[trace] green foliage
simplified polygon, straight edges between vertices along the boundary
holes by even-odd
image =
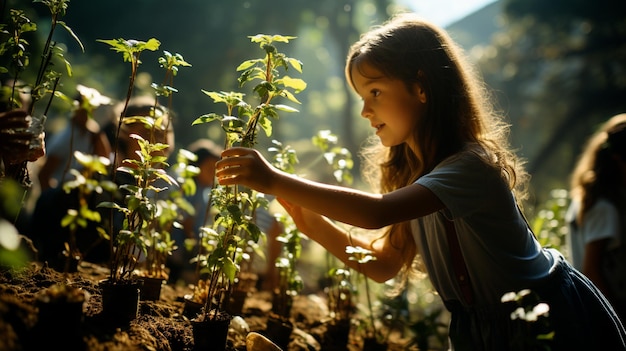
[[[20,185],[15,181],[11,179],[0,180],[0,233],[3,233],[0,236],[0,267],[12,267],[17,268],[26,266],[28,261],[28,257],[24,249],[20,245],[23,240],[18,231],[12,223],[13,219],[17,217],[21,208],[21,195],[22,191]]]
[[[569,203],[569,194],[567,190],[563,189],[554,189],[550,191],[550,196],[543,204],[530,222],[530,226],[537,237],[542,246],[551,247],[555,248],[561,251],[568,257],[567,242],[568,226],[565,217]]]
[[[350,320],[355,312],[358,293],[357,286],[352,280],[352,270],[346,265],[342,265],[342,269],[336,266],[341,263],[327,251],[326,257],[327,267],[327,276],[329,279],[329,288],[327,286],[328,304],[331,316],[337,320]],[[320,130],[317,134],[312,137],[312,143],[322,152],[321,157],[332,169],[335,180],[337,184],[346,186],[351,185],[353,181],[353,177],[351,172],[354,165],[350,151],[346,148],[337,145],[339,140],[338,136],[329,130]],[[353,248],[345,248],[349,250]]]
[[[89,222],[101,223],[101,214],[96,210],[91,208],[90,198],[95,194],[112,193],[117,190],[117,184],[101,177],[109,174],[108,169],[110,165],[109,159],[95,155],[88,155],[76,150],[73,154],[82,169],[71,169],[70,173],[74,176],[74,180],[70,180],[63,184],[63,190],[68,194],[76,194],[78,201],[78,208],[69,208],[66,214],[61,221],[61,227],[69,227],[70,233],[69,241],[66,245],[65,255],[69,266],[69,260],[74,257],[80,260],[82,255],[79,251],[76,244],[76,235],[79,228],[86,228]],[[102,95],[97,90],[78,84],[77,89],[82,97],[81,102],[77,109],[83,109],[87,114],[88,118],[93,118],[93,111],[101,105],[110,103],[111,99]],[[108,240],[109,236],[102,227],[98,226],[96,228],[100,236]],[[69,102],[68,96],[62,95],[60,96]]]
[[[136,140],[140,148],[137,154],[137,159],[125,159],[126,166],[119,166],[116,171],[128,173],[136,183],[120,185],[120,189],[126,191],[123,206],[113,202],[103,202],[99,206],[114,209],[124,214],[123,228],[111,243],[112,262],[110,279],[115,281],[132,277],[141,254],[146,255],[145,266],[141,273],[150,277],[167,278],[165,267],[167,258],[177,248],[170,234],[173,227],[181,225],[178,223],[183,211],[190,212],[195,211],[180,192],[171,188],[179,186],[177,180],[165,170],[170,166],[167,162],[167,151],[172,146],[168,144],[167,136],[170,129],[171,117],[168,112],[158,108],[158,97],[167,97],[170,105],[172,94],[177,91],[173,86],[173,77],[177,75],[180,67],[192,66],[179,54],[172,55],[168,50],[157,61],[165,71],[164,84],[153,83],[155,102],[148,116],[126,116],[126,111],[132,95],[141,55],[145,51],[156,51],[160,46],[160,42],[154,37],[147,41],[116,39],[98,41],[108,44],[112,50],[122,54],[124,61],[130,63],[131,71],[125,104],[120,116],[116,136],[114,165],[117,160],[120,130],[123,124],[142,124],[149,132],[149,139],[136,134],[129,135]],[[192,176],[199,172],[188,164],[188,153],[181,152],[177,160],[176,168],[177,176],[183,183],[185,193],[195,192],[195,188],[190,187]],[[155,140],[155,135],[162,135],[167,140]],[[167,198],[158,198],[163,191],[167,194]]]
[[[137,65],[142,64],[139,58],[142,52],[146,50],[155,51],[159,48],[161,42],[154,38],[149,39],[147,42],[136,40],[127,40],[120,38],[118,39],[98,39],[98,41],[109,45],[112,50],[122,54],[123,56],[124,62],[130,62],[132,66],[136,68]]]
[[[5,73],[9,72],[13,69],[13,73],[16,77],[19,73],[18,69],[24,69],[29,66],[30,62],[29,52],[25,49],[30,45],[23,37],[24,33],[33,32],[37,30],[37,25],[30,20],[25,14],[23,10],[14,9],[10,9],[10,22],[6,24],[0,24],[1,33],[9,37],[7,41],[0,43],[0,55],[11,54],[11,67],[0,67],[0,73]]]
[[[414,336],[406,347],[416,345],[419,350],[430,350],[430,338],[434,336],[439,338],[439,343],[444,344],[447,334],[448,324],[440,321],[440,318],[442,313],[442,309],[435,309],[414,322],[409,324],[409,329]]]
[[[352,270],[346,267],[343,268],[333,267],[328,270],[328,275],[330,279],[330,285],[326,288],[329,310],[331,318],[338,320],[350,320],[355,312],[355,304],[357,292],[357,287],[352,281]]]
[[[271,119],[279,119],[278,110],[286,112],[297,112],[298,110],[287,105],[270,103],[276,98],[281,97],[295,103],[300,103],[294,96],[306,88],[306,84],[303,80],[286,76],[280,76],[278,68],[283,68],[286,72],[290,67],[301,73],[302,67],[301,62],[277,51],[274,42],[282,42],[287,43],[295,37],[272,35],[258,35],[249,37],[252,42],[259,43],[260,48],[265,51],[265,57],[245,61],[237,67],[237,71],[241,72],[238,80],[240,88],[252,82],[257,82],[253,89],[261,103],[255,106],[246,103],[243,99],[245,95],[239,92],[213,92],[202,90],[205,94],[212,98],[215,103],[225,103],[227,112],[226,116],[212,113],[198,117],[192,124],[194,125],[217,121],[221,123],[223,129],[226,133],[226,148],[239,143],[243,146],[252,147],[256,144],[257,130],[260,126],[268,137],[272,135]],[[237,115],[233,115],[236,111]]]
[[[154,38],[149,39],[147,42],[135,40],[126,40],[121,38],[108,40],[102,39],[98,39],[97,41],[110,45],[111,50],[122,54],[124,62],[129,62],[131,67],[131,72],[127,89],[125,104],[120,116],[115,139],[114,154],[113,165],[117,164],[117,160],[119,143],[119,135],[128,105],[132,97],[139,66],[141,64],[140,57],[144,50],[156,51],[159,47],[161,42]],[[113,178],[115,178],[116,169],[113,173]]]
[[[191,125],[198,125],[213,122],[219,122],[225,134],[225,148],[237,145],[252,147],[256,146],[258,130],[263,130],[269,138],[272,134],[272,120],[277,120],[279,116],[278,111],[289,112],[298,112],[295,108],[285,105],[272,103],[276,98],[283,98],[295,103],[300,103],[294,96],[307,87],[303,80],[279,74],[281,70],[294,69],[300,73],[302,69],[301,62],[278,51],[274,43],[278,42],[287,43],[296,37],[261,34],[249,37],[252,43],[258,43],[264,53],[261,58],[243,61],[236,69],[240,74],[238,79],[239,87],[256,82],[252,89],[258,101],[257,106],[244,101],[245,94],[240,92],[217,92],[201,90],[216,103],[225,104],[226,114],[209,113],[195,119]],[[255,213],[258,208],[268,208],[268,202],[263,195],[249,189],[242,189],[217,185],[211,190],[210,205],[218,211],[211,228],[205,227],[201,228],[201,251],[196,259],[202,267],[201,272],[208,274],[208,291],[205,309],[206,315],[212,315],[210,306],[215,306],[214,310],[219,311],[224,310],[235,282],[242,260],[247,258],[247,248],[255,244],[263,233],[255,223]]]
[[[162,277],[164,272],[165,258],[176,248],[169,234],[170,225],[177,217],[177,209],[172,201],[158,199],[158,194],[168,189],[168,186],[177,185],[176,180],[164,170],[167,166],[166,157],[159,152],[169,147],[166,143],[152,143],[138,135],[130,135],[135,138],[140,146],[139,159],[128,159],[124,161],[133,167],[119,166],[118,171],[130,174],[135,179],[135,184],[124,184],[119,187],[126,191],[124,206],[109,202],[101,203],[100,206],[113,208],[125,214],[123,235],[119,236],[118,245],[123,247],[127,244],[137,246],[135,250],[122,250],[121,252],[146,253],[148,276]],[[151,128],[159,128],[161,117],[145,116],[137,117],[127,119],[128,123],[134,123],[143,122]],[[133,264],[127,267],[121,267],[123,272],[130,274],[135,267],[137,257],[125,261]],[[117,255],[120,251],[119,247],[113,254]],[[159,187],[159,183],[167,184]]]
[[[72,168],[70,172],[75,178],[68,181],[63,184],[63,190],[68,194],[74,192],[78,195],[78,199],[79,209],[70,208],[65,216],[61,219],[61,225],[70,229],[70,246],[72,254],[78,254],[75,245],[75,239],[74,235],[79,227],[83,228],[87,227],[88,222],[92,222],[101,223],[101,218],[100,213],[94,210],[89,207],[89,197],[94,194],[101,194],[105,191],[112,192],[117,189],[116,184],[106,179],[98,179],[95,175],[107,175],[110,162],[107,158],[93,155],[88,155],[76,150],[74,156],[82,167],[80,171]]]
[[[333,174],[338,185],[351,185],[354,179],[351,172],[354,166],[351,152],[346,148],[336,145],[338,141],[338,136],[334,134],[329,130],[321,130],[312,139],[313,144],[319,148],[323,152],[323,156],[326,161],[333,169]]]
[[[386,336],[381,335],[379,330],[377,330],[375,317],[369,283],[369,278],[359,270],[359,277],[363,279],[365,287],[365,292],[367,304],[367,314],[366,319],[359,319],[359,329],[364,329],[364,338],[374,338],[379,342],[383,342],[386,340]],[[372,255],[372,251],[358,246],[347,246],[345,251],[349,256],[349,260],[357,262],[360,268],[364,264],[376,260],[376,257]]]
[[[51,20],[48,35],[41,54],[41,59],[34,82],[23,82],[22,75],[30,68],[31,54],[28,50],[30,44],[25,38],[26,33],[38,31],[38,26],[28,18],[23,10],[17,9],[9,9],[9,18],[7,23],[0,24],[0,34],[4,38],[0,43],[0,56],[7,56],[8,67],[0,67],[0,73],[9,73],[10,79],[2,79],[12,82],[9,94],[3,90],[3,99],[8,100],[7,109],[11,109],[23,107],[18,94],[25,94],[29,96],[28,112],[32,116],[31,131],[35,136],[39,136],[43,131],[46,118],[53,97],[59,95],[57,88],[63,73],[54,70],[55,66],[60,60],[68,76],[72,75],[71,63],[65,59],[63,49],[54,39],[55,30],[58,24],[65,29],[80,46],[81,50],[85,50],[82,44],[68,25],[59,19],[65,15],[70,0],[34,0],[33,3],[40,3],[48,7],[51,14]],[[26,187],[30,187],[31,183],[26,160],[17,165],[7,166],[6,176],[16,180]],[[49,93],[50,99],[40,116],[34,116],[35,106]],[[38,143],[32,142],[31,148],[44,147]]]
[[[295,225],[291,217],[279,214],[274,217],[283,225],[284,231],[275,239],[282,244],[280,253],[276,260],[275,265],[278,271],[279,278],[278,285],[278,289],[275,293],[273,307],[273,312],[285,318],[289,318],[292,305],[293,299],[304,287],[304,283],[297,269],[297,265],[302,253],[302,240],[306,238],[298,229]],[[272,160],[273,166],[288,173],[295,173],[295,167],[298,162],[296,151],[289,146],[283,144],[276,140],[271,141],[275,145],[267,150],[273,155]]]
[[[554,330],[548,318],[550,306],[541,300],[537,294],[527,288],[518,292],[511,292],[502,296],[501,302],[506,305],[511,305],[513,311],[510,316],[512,320],[525,326],[521,330],[526,330],[529,334],[528,336],[520,335],[517,336],[518,340],[511,340],[515,343],[519,343],[519,345],[525,345],[519,349],[547,350],[551,350],[546,341],[552,340],[554,336]]]
[[[290,217],[281,214],[277,214],[276,219],[283,224],[284,232],[275,239],[282,244],[280,255],[276,258],[275,267],[277,268],[279,277],[278,286],[278,290],[276,291],[273,306],[273,312],[285,318],[289,318],[294,297],[300,293],[304,287],[304,283],[297,269],[297,265],[302,253],[302,241],[305,238],[295,225]]]

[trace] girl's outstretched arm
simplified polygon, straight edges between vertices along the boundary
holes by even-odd
[[[347,231],[325,217],[281,198],[277,198],[278,202],[283,206],[301,232],[318,243],[349,267],[362,273],[377,282],[382,283],[396,276],[403,265],[403,254],[400,247],[395,247],[388,242],[389,235],[372,243],[371,238],[349,234]],[[361,247],[371,251],[376,260],[361,264],[351,259],[345,250],[348,245]]]
[[[234,147],[226,150],[222,153],[222,159],[216,163],[216,176],[220,184],[225,185],[241,184],[266,194],[271,194],[330,218],[341,222],[367,229],[376,229],[429,214],[443,208],[441,201],[428,189],[418,184],[411,185],[387,194],[373,194],[353,189],[320,183],[305,179],[279,170],[270,165],[257,150],[248,148]]]

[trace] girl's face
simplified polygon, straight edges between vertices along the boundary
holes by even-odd
[[[378,70],[366,63],[362,63],[358,67],[352,66],[351,71],[352,81],[357,94],[362,98],[363,104],[361,115],[369,120],[372,127],[384,146],[390,147],[406,143],[413,148],[413,141],[412,137],[418,120],[422,115],[425,109],[426,97],[424,91],[417,82],[413,87],[413,92],[409,91],[403,81],[386,77]]]

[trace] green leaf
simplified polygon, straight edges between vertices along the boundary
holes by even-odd
[[[206,114],[199,117],[195,119],[192,123],[192,125],[194,125],[212,122],[212,121],[219,120],[221,116],[215,113],[209,113],[211,114]]]
[[[67,26],[65,22],[61,21],[58,21],[57,24],[61,25],[70,35],[79,45],[83,54],[85,51],[85,50],[84,46],[78,37],[69,26]]]
[[[273,106],[275,107],[275,108],[282,111],[289,112],[299,112],[299,110],[287,105],[279,104]]]
[[[286,90],[283,90],[281,93],[282,96],[293,102],[300,104],[299,100],[296,98],[295,97],[293,94]]]
[[[252,60],[247,60],[241,63],[236,69],[236,71],[242,71],[247,69],[253,66],[258,63],[263,63],[263,60],[261,59],[250,59]]]
[[[230,257],[225,257],[223,264],[222,270],[226,276],[229,282],[234,282],[238,269],[237,265],[234,263]]]
[[[93,222],[97,222],[97,223],[101,222],[101,216],[99,212],[90,210],[88,207],[84,206],[85,207],[81,207],[81,216]]]
[[[296,93],[298,93],[306,89],[307,85],[307,84],[304,80],[297,78],[292,78],[288,76],[284,76],[283,78],[278,81],[281,81],[283,85],[287,88],[292,88],[294,89]]]
[[[62,218],[61,222],[61,226],[63,227],[67,227],[76,220],[77,211],[73,209],[68,209],[68,211],[66,215]]]
[[[148,40],[148,41],[145,45],[146,49],[153,51],[156,51],[159,47],[161,43],[160,42],[160,41],[154,38],[152,38]]]
[[[259,125],[264,131],[266,135],[266,136],[270,137],[271,136],[273,132],[272,125],[271,121],[267,118],[260,118],[258,123]]]
[[[292,58],[288,58],[286,59],[289,64],[300,73],[302,73],[302,62],[296,59]]]

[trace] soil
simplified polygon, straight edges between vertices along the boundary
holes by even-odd
[[[164,285],[159,299],[154,301],[140,301],[138,317],[123,327],[109,325],[101,315],[102,307],[99,282],[108,276],[108,268],[82,261],[76,273],[65,275],[41,263],[32,263],[27,267],[18,271],[6,269],[0,270],[0,350],[8,351],[54,349],[90,351],[140,350],[161,351],[172,351],[195,350],[191,322],[183,313],[185,295],[191,293],[190,287]],[[317,294],[295,296],[291,317],[294,328],[285,351],[312,350],[321,351],[326,330],[325,323],[328,319],[324,296]],[[43,330],[38,323],[37,295],[51,286],[64,281],[87,292],[87,298],[83,306],[83,319],[79,326],[63,325],[53,325]],[[250,331],[263,334],[272,308],[270,292],[255,289],[247,295],[241,315],[235,318],[246,323],[231,323],[227,343],[227,351],[246,351],[245,338]],[[407,341],[398,334],[392,332],[387,351],[416,350],[416,348],[406,348]],[[357,351],[362,349],[362,340],[352,331],[344,351]]]

